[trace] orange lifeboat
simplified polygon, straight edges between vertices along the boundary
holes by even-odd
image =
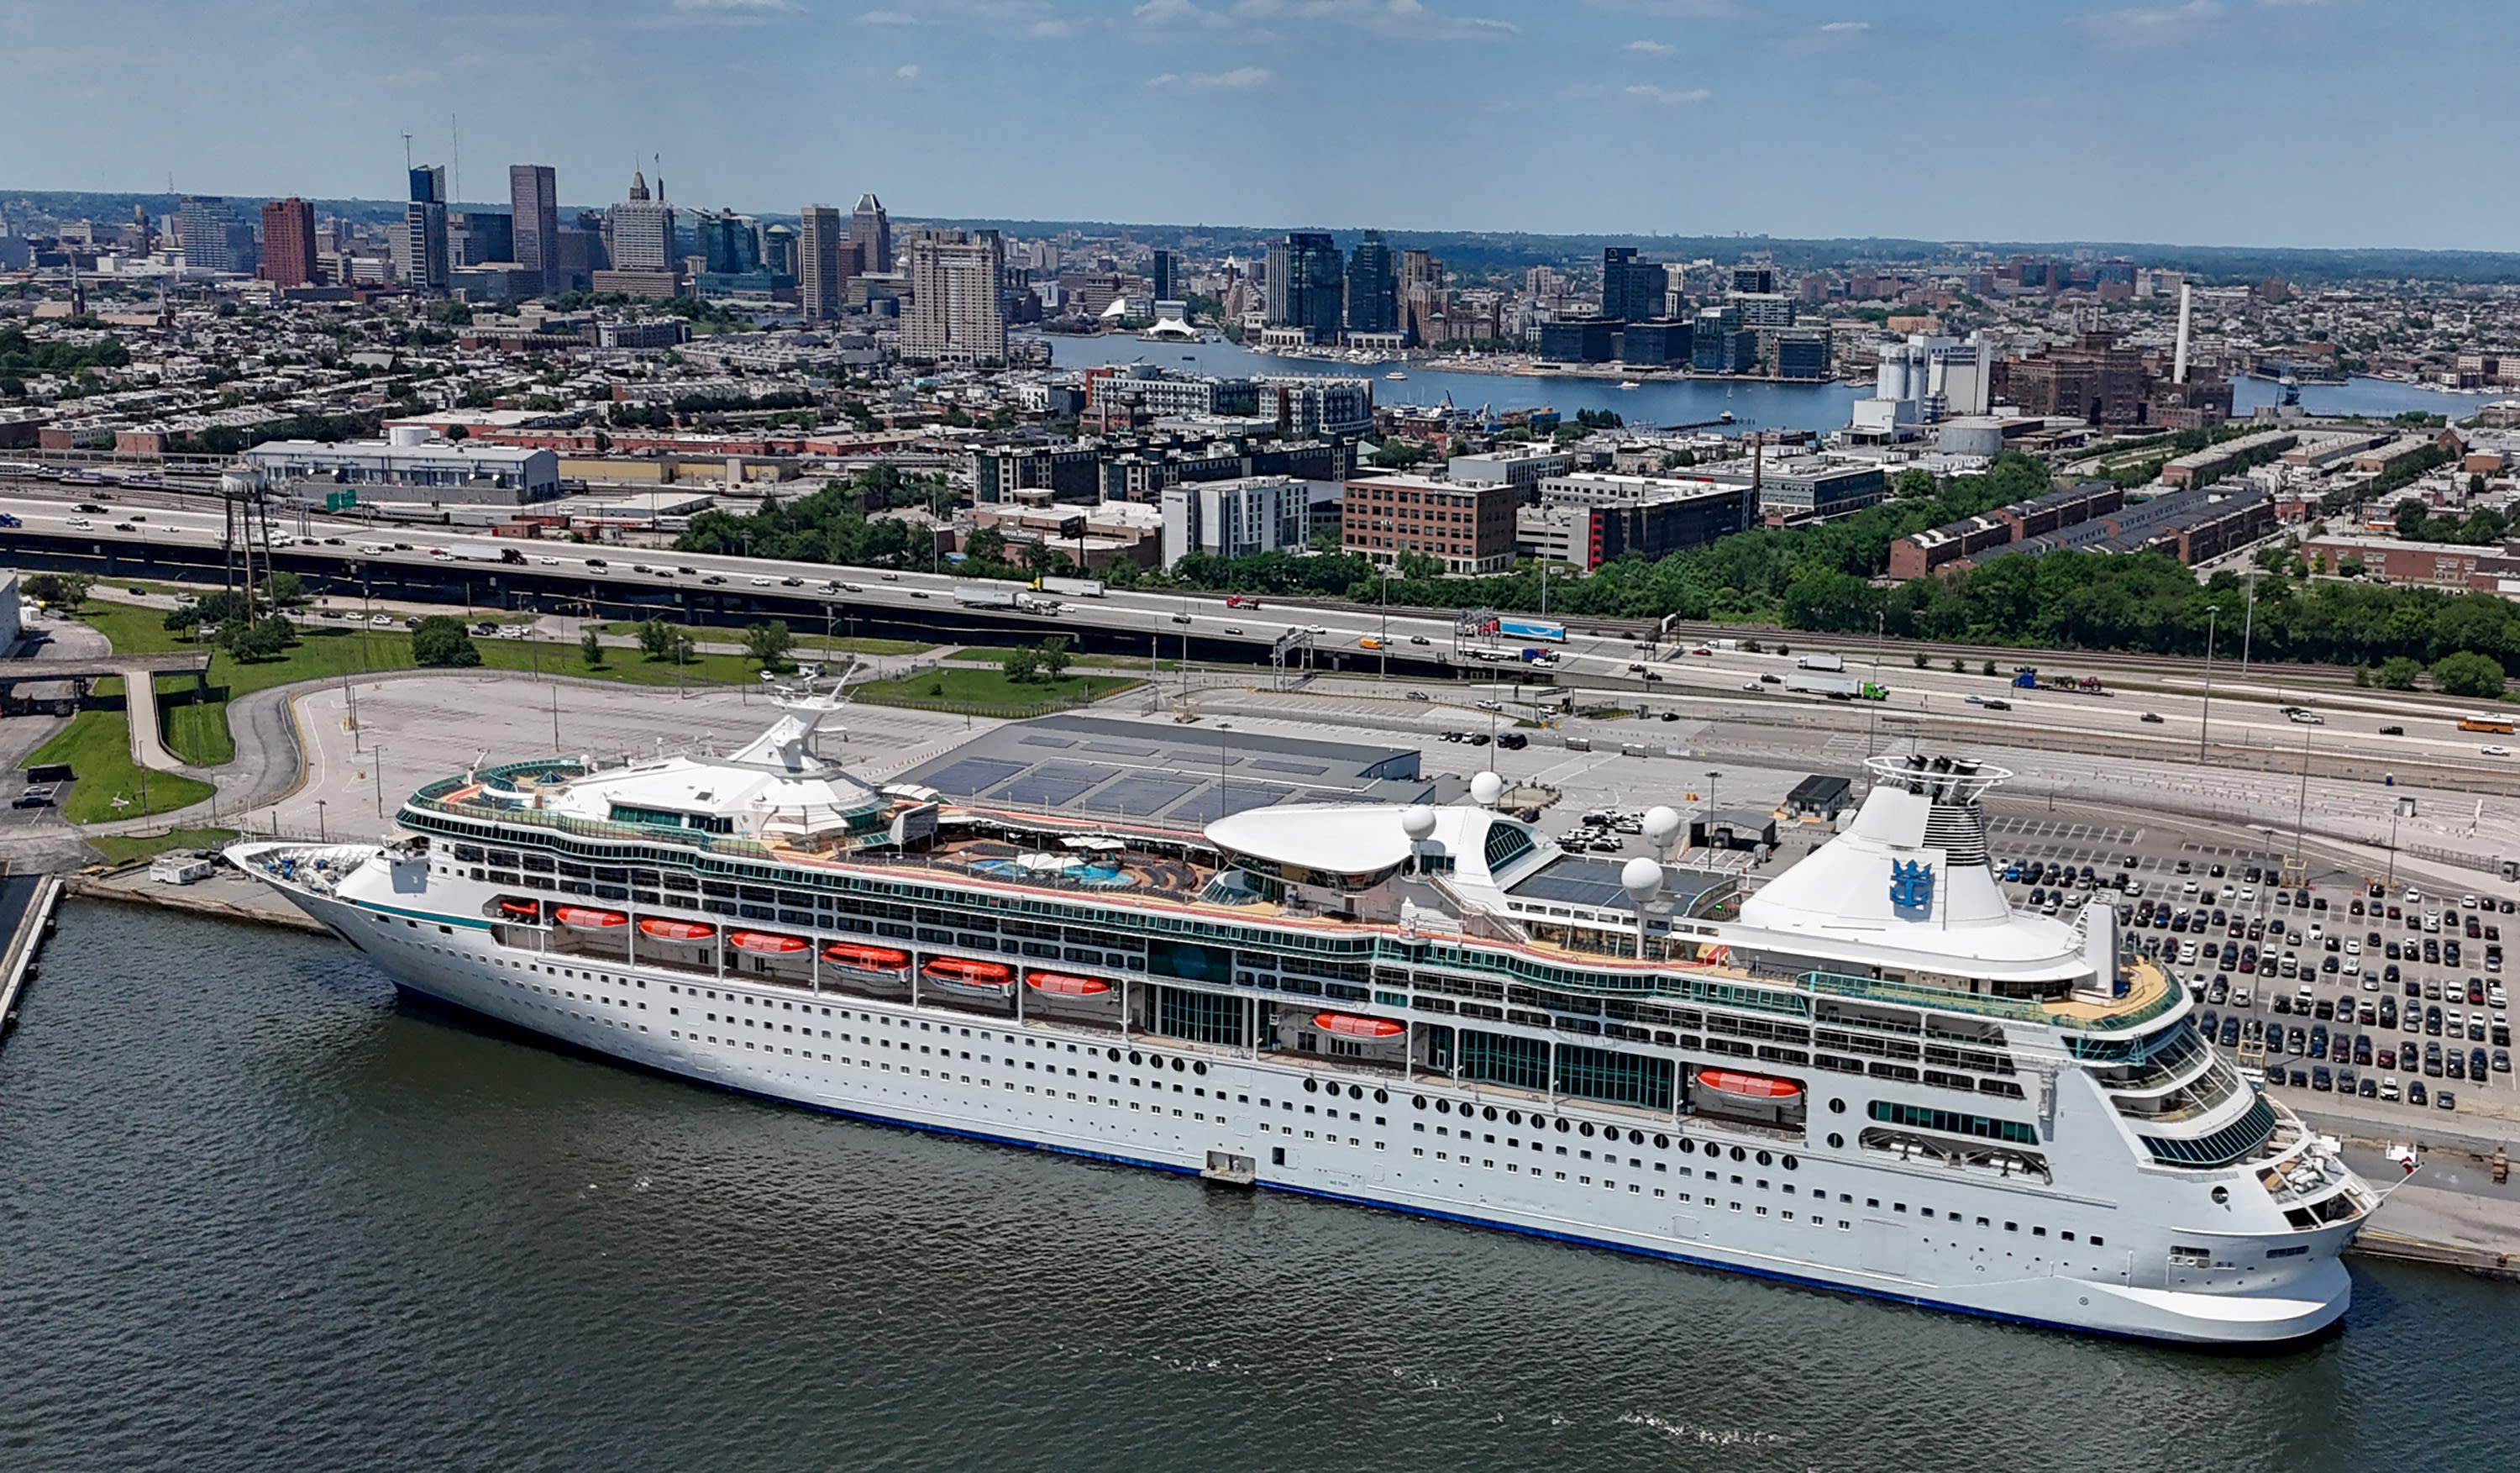
[[[929,961],[921,971],[925,983],[941,991],[1002,999],[1012,996],[1014,986],[1013,969],[1001,964],[957,957],[937,957]]]
[[[833,942],[823,948],[822,956],[825,961],[836,966],[871,972],[897,973],[907,968],[911,959],[907,952],[892,948]]]
[[[1730,1070],[1708,1069],[1697,1071],[1694,1080],[1698,1086],[1744,1100],[1766,1102],[1782,1102],[1803,1094],[1802,1086],[1792,1081]]]
[[[1339,1036],[1364,1039],[1380,1039],[1398,1036],[1406,1032],[1406,1024],[1394,1020],[1332,1012],[1316,1013],[1312,1021],[1316,1027],[1327,1033]]]
[[[531,899],[516,898],[502,898],[498,902],[498,908],[502,914],[512,918],[526,920],[539,920],[541,913],[540,902]]]
[[[715,935],[715,928],[710,924],[663,918],[651,917],[638,920],[637,927],[642,935],[657,940],[681,943],[694,943],[707,940]]]
[[[728,943],[738,949],[756,954],[774,956],[792,955],[809,949],[810,943],[804,939],[791,936],[744,931],[734,931],[728,935]]]
[[[1055,996],[1092,996],[1106,993],[1111,990],[1110,984],[1101,979],[1048,971],[1033,971],[1026,976],[1026,985],[1038,991]]]
[[[604,932],[621,928],[628,924],[628,916],[622,912],[576,905],[561,905],[554,912],[554,919],[561,925],[569,929],[594,932]]]

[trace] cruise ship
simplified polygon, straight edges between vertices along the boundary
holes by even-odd
[[[1276,1189],[2002,1319],[2125,1337],[2217,1345],[2280,1345],[2334,1325],[2352,1292],[2340,1252],[2378,1200],[2324,1141],[2199,1040],[2181,981],[2122,943],[2111,906],[2088,905],[2070,922],[2013,909],[1991,870],[1981,798],[2007,773],[1958,758],[1874,758],[1863,805],[1825,844],[1762,886],[1671,861],[1680,815],[1652,809],[1642,836],[1663,858],[1578,855],[1501,806],[1503,782],[1482,772],[1457,803],[1293,803],[1230,810],[1202,826],[1127,823],[866,782],[830,754],[842,705],[826,694],[788,691],[775,725],[741,750],[486,764],[420,788],[382,844],[246,843],[230,854],[413,992],[664,1075],[840,1115],[1204,1177],[1220,1189]]]

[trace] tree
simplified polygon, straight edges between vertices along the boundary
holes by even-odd
[[[1070,648],[1071,636],[1064,634],[1056,634],[1046,637],[1038,648],[1038,664],[1046,679],[1056,680],[1061,677],[1071,662]]]
[[[413,661],[420,667],[471,667],[480,666],[480,657],[464,622],[455,616],[425,617],[411,634]]]
[[[2403,540],[2423,540],[2430,512],[2425,503],[2415,498],[2400,502],[2396,510],[2394,520],[2396,536]]]
[[[259,663],[279,659],[295,640],[294,628],[287,620],[267,615],[259,620],[236,620],[220,625],[216,643],[221,650],[242,663]]]
[[[1023,567],[1037,576],[1046,576],[1056,574],[1065,562],[1057,551],[1045,542],[1035,541],[1026,545],[1022,555]]]
[[[598,630],[590,625],[582,634],[579,643],[582,662],[590,667],[600,667],[605,664],[606,650]]]
[[[1003,667],[1008,680],[1017,683],[1028,683],[1041,679],[1041,655],[1036,649],[1020,648],[1010,653],[1005,659]]]
[[[2382,662],[2371,673],[2371,683],[2382,688],[2402,691],[2413,689],[2424,668],[2418,661],[2405,657],[2393,657]]]
[[[743,644],[748,657],[766,671],[787,667],[787,656],[794,641],[785,621],[774,621],[749,624],[743,632]]]
[[[2436,688],[2448,694],[2464,697],[2485,698],[2500,697],[2504,689],[2505,677],[2502,666],[2490,656],[2462,651],[2445,657],[2433,664],[2430,672]]]
[[[74,615],[86,600],[94,581],[90,575],[44,573],[30,575],[23,584],[24,595],[37,603]]]
[[[652,662],[672,661],[687,661],[693,653],[693,642],[688,632],[663,621],[652,619],[639,622],[636,631],[638,640],[647,660]]]
[[[980,528],[970,534],[964,551],[968,559],[986,563],[1002,563],[1005,559],[1007,540],[1001,529],[993,526]]]
[[[290,571],[276,571],[268,577],[266,591],[270,604],[276,608],[298,608],[309,601],[309,594],[300,575]]]
[[[1931,473],[1920,469],[1910,469],[1901,473],[1894,483],[1893,496],[1900,500],[1914,500],[1929,499],[1938,494],[1939,487]]]

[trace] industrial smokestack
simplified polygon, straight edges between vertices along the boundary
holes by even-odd
[[[2182,385],[2187,381],[2187,368],[2192,307],[2192,286],[2182,282],[2181,289],[2180,314],[2175,352],[2174,382]]]

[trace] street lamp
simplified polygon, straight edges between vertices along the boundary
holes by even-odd
[[[1387,678],[1388,646],[1389,642],[1387,618],[1388,606],[1388,583],[1390,579],[1390,570],[1386,568],[1378,571],[1377,580],[1380,597],[1379,621],[1379,633],[1377,639],[1378,667],[1377,680]]]
[[[329,843],[328,832],[326,825],[325,812],[327,800],[319,799],[315,802],[319,811],[319,843]]]
[[[2215,624],[2219,612],[2219,605],[2208,605],[2209,620],[2208,638],[2205,650],[2204,677],[2205,681],[2202,711],[2200,714],[2199,759],[2200,765],[2207,761],[2207,733],[2210,721],[2211,684],[2211,665],[2213,652]]]
[[[375,752],[374,771],[376,786],[376,798],[377,815],[381,820],[382,812],[382,765],[385,748],[381,745]]]
[[[2413,816],[2416,802],[2410,797],[2400,797],[2392,804],[2391,829],[2386,888],[2394,892],[2394,871],[2398,826],[2401,820]]]

